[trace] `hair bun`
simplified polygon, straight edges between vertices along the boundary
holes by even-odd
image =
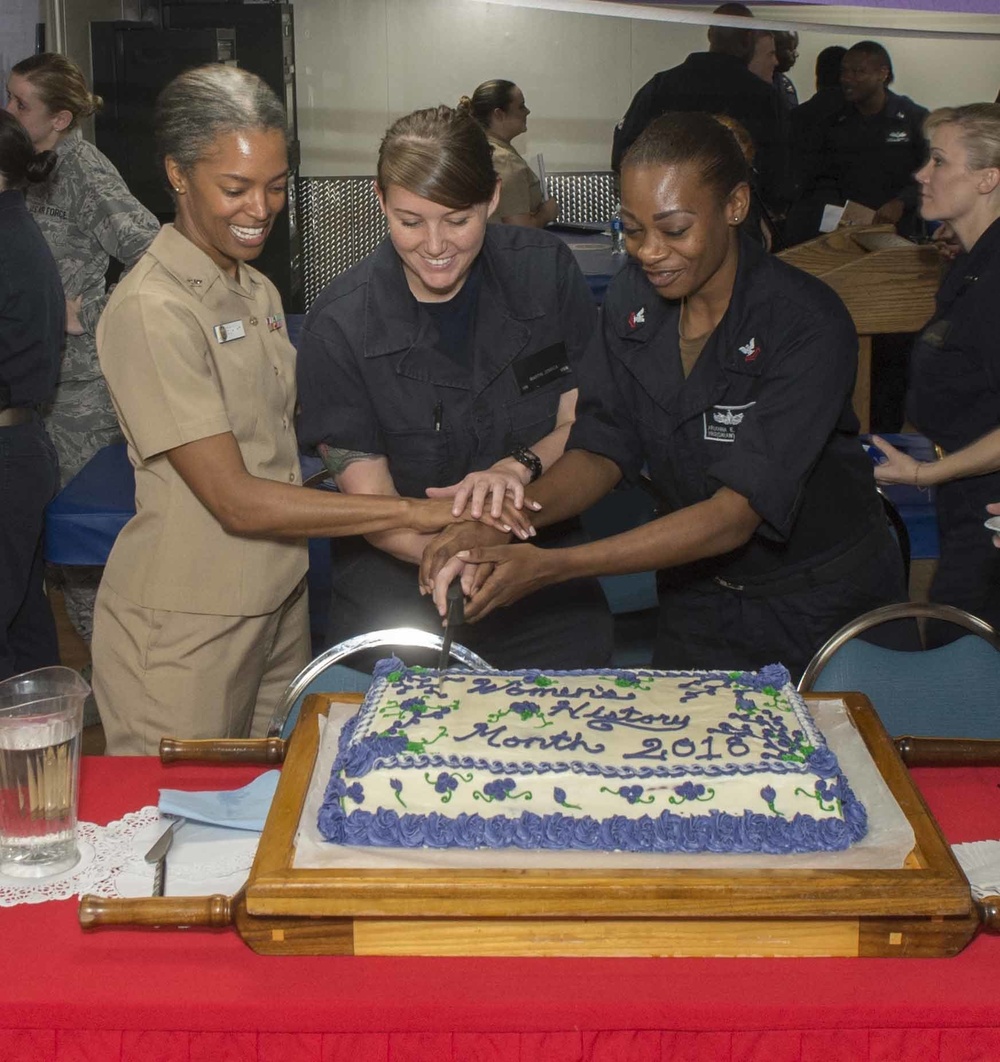
[[[90,109],[89,114],[92,115],[97,113],[104,107],[104,99],[99,95],[91,93],[90,98]]]
[[[457,109],[464,112],[470,112],[472,108],[472,99],[467,95],[463,95],[458,102]]]
[[[54,151],[47,150],[38,153],[33,156],[25,167],[25,176],[30,183],[38,183],[46,180],[56,164],[58,157]]]

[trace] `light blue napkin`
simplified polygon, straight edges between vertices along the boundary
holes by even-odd
[[[244,787],[232,790],[194,792],[161,788],[158,807],[161,812],[194,821],[249,831],[262,831],[275,791],[280,774],[279,770],[272,770],[263,774]]]

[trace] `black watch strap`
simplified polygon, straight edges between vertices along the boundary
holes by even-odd
[[[520,463],[530,471],[530,478],[529,482],[535,482],[543,472],[541,460],[536,453],[527,447],[519,446],[511,450],[507,456],[512,458]]]

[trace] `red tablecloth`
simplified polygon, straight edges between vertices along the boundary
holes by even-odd
[[[106,930],[85,934],[77,927],[75,901],[0,909],[0,1062],[354,1062],[525,1062],[710,1060],[714,1062],[856,1062],[868,1059],[889,1062],[996,1062],[1000,1057],[1000,939],[980,936],[956,958],[936,960],[896,959],[463,959],[264,957],[252,953],[234,932]],[[256,770],[185,765],[165,769],[151,759],[85,759],[81,817],[101,824],[156,800],[159,785],[183,788],[235,787],[247,783]],[[917,770],[915,776],[951,842],[1000,837],[1000,770]]]

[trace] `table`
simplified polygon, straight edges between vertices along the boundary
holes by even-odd
[[[669,1059],[756,1062],[962,1062],[1000,1059],[996,996],[1000,939],[982,936],[952,959],[451,959],[257,956],[231,931],[172,931],[104,930],[86,934],[77,926],[75,901],[0,910],[0,1057],[6,1062],[300,1062],[470,1062],[568,1062],[579,1059],[661,1062]],[[103,823],[156,800],[158,788],[240,787],[257,773],[255,768],[182,765],[166,768],[150,758],[84,758],[81,818]],[[914,776],[952,842],[996,837],[1000,832],[1000,769],[914,770]]]
[[[561,230],[557,225],[549,227],[571,250],[597,303],[601,304],[612,279],[627,261],[627,254],[612,255],[610,233],[598,232],[572,232]]]

